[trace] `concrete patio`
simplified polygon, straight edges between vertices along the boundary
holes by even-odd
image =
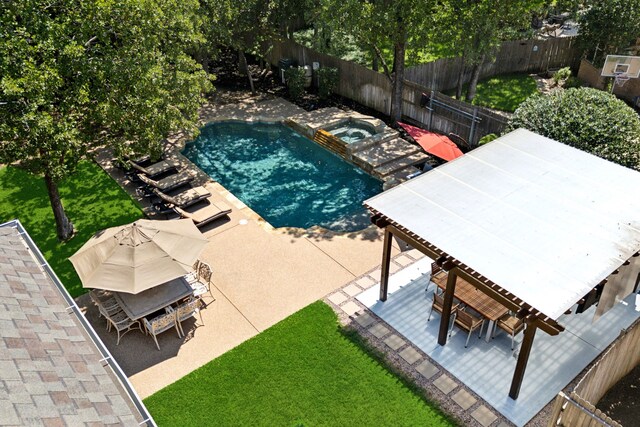
[[[519,426],[524,425],[531,419],[609,345],[616,339],[622,329],[631,325],[640,315],[635,309],[634,295],[629,296],[623,303],[617,305],[596,322],[592,324],[595,306],[580,315],[565,315],[558,320],[567,330],[555,337],[541,333],[536,337],[519,398],[514,401],[507,396],[517,360],[511,356],[511,339],[503,332],[498,332],[493,340],[487,343],[476,335],[472,337],[468,348],[464,348],[466,333],[456,328],[444,348],[438,345],[437,340],[440,316],[434,312],[431,321],[427,322],[434,286],[429,280],[431,259],[424,258],[390,277],[389,299],[383,303],[378,300],[380,286],[374,286],[356,296],[357,300],[364,305],[428,356],[513,423]]]

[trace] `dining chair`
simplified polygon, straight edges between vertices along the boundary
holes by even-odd
[[[176,320],[179,328],[179,332],[184,336],[186,336],[182,327],[182,322],[187,319],[198,314],[200,317],[201,324],[204,325],[201,312],[200,310],[200,306],[202,303],[200,299],[193,297],[185,302],[179,305],[175,308],[176,316]]]
[[[431,321],[430,320],[431,315],[434,310],[441,314],[443,313],[444,309],[444,297],[437,294],[437,288],[433,294],[433,299],[431,309],[430,309],[427,321]],[[452,305],[451,312],[452,315],[460,306],[459,302]]]
[[[523,319],[520,319],[510,313],[507,313],[499,319],[496,323],[497,327],[503,330],[511,336],[511,350],[513,351],[515,347],[515,336],[524,330],[525,325]]]
[[[117,332],[117,341],[116,345],[119,345],[120,338],[128,332],[135,329],[142,331],[139,321],[130,319],[123,310],[112,315],[110,315],[105,311],[101,312],[107,320],[108,324],[107,330],[109,331],[113,328],[115,328]]]
[[[212,269],[211,269],[210,265],[204,262],[200,261],[198,266],[197,273],[197,281],[190,283],[193,290],[193,296],[198,298],[202,298],[207,292],[211,297],[214,302],[215,298],[212,293],[211,288]]]
[[[193,271],[187,274],[185,277],[188,283],[192,283],[197,281],[198,279],[198,269],[200,262],[198,258],[194,263],[192,267]]]
[[[181,337],[179,327],[176,318],[176,312],[170,307],[166,307],[165,313],[155,317],[150,320],[143,318],[146,331],[152,335],[158,350],[161,350],[157,339],[157,335],[173,327],[175,327],[179,338]]]
[[[435,278],[442,274],[446,274],[447,272],[440,266],[434,261],[431,264],[431,270],[430,283]],[[429,283],[425,289],[425,291],[427,291],[429,287]],[[436,285],[436,293],[439,289]]]
[[[450,329],[449,336],[451,336],[453,329],[455,325],[468,332],[468,336],[465,344],[465,348],[467,348],[471,334],[475,330],[479,328],[480,329],[478,337],[479,339],[481,336],[484,323],[484,319],[467,312],[463,309],[459,309],[454,312],[453,317],[453,322]]]
[[[114,314],[122,310],[116,299],[112,296],[103,292],[99,293],[98,290],[93,289],[89,293],[90,297],[96,306],[101,307],[109,314]],[[99,316],[102,316],[102,312],[101,310]]]

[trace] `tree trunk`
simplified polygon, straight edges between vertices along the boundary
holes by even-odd
[[[246,57],[243,51],[239,49],[238,52],[239,60],[240,72],[248,77],[248,79],[250,86],[252,94],[255,95],[255,89],[253,79],[249,70]]]
[[[456,89],[456,96],[455,94],[456,99],[460,100],[462,99],[463,83],[464,83],[463,79],[465,72],[466,69],[465,64],[465,55],[464,53],[462,54],[460,62],[461,62],[458,77]]]
[[[402,112],[402,99],[404,75],[404,69],[406,42],[397,42],[394,47],[394,76],[392,88],[391,115],[392,120],[397,122],[401,120]]]
[[[73,235],[74,231],[74,227],[65,212],[59,194],[56,182],[46,173],[44,177],[51,205],[55,217],[57,236],[60,241],[68,241]]]
[[[471,78],[467,92],[466,97],[466,101],[471,102],[474,98],[476,94],[477,84],[479,79],[481,68],[483,64],[484,60],[484,55],[482,55],[479,61],[474,65]]]
[[[377,55],[375,51],[373,51],[372,54],[373,57],[372,62],[372,70],[378,72],[379,70],[379,60]]]

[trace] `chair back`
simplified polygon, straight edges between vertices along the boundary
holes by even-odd
[[[435,261],[431,263],[431,275],[434,276],[438,275],[440,273],[444,272],[444,271],[441,266],[439,266]]]
[[[200,262],[198,266],[198,280],[203,283],[210,284],[212,275],[212,270],[209,264],[201,261]]]
[[[188,301],[178,306],[175,310],[176,315],[179,321],[182,321],[190,317],[199,311],[199,300],[193,298]]]
[[[155,334],[160,333],[167,330],[175,325],[176,313],[172,310],[164,314],[158,316],[154,318],[149,321],[145,318],[145,322],[148,326],[151,333]]]
[[[458,310],[456,314],[456,323],[468,331],[478,323],[483,320],[469,313],[462,310]]]

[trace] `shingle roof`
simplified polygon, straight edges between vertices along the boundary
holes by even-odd
[[[129,395],[121,385],[111,368],[101,360],[103,356],[92,340],[73,310],[67,310],[69,305],[26,244],[26,240],[14,226],[0,225],[0,425],[110,425],[138,425],[143,418]]]

